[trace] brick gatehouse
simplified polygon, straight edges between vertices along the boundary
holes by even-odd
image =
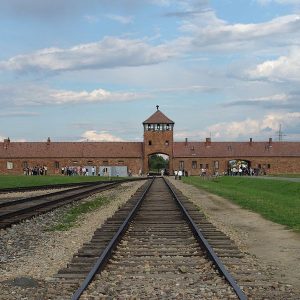
[[[182,169],[189,175],[199,175],[204,168],[208,174],[221,173],[229,171],[229,164],[235,161],[244,162],[253,168],[258,169],[266,174],[289,173],[300,173],[300,142],[274,142],[271,138],[265,142],[256,142],[251,139],[247,142],[215,142],[208,138],[202,142],[191,142],[186,139],[182,142],[173,142],[174,122],[164,115],[157,106],[157,110],[148,119],[143,122],[144,138],[142,142],[52,142],[49,137],[46,142],[11,142],[9,138],[0,143],[0,174],[22,174],[24,168],[38,166],[47,166],[49,174],[60,174],[61,167],[68,166],[126,166],[134,174],[138,174],[141,170],[145,175],[148,171],[148,158],[153,154],[166,154],[169,158],[169,170],[171,174],[176,170]]]

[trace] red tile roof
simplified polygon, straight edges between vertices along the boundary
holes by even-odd
[[[250,146],[250,142],[211,142],[210,146],[207,146],[205,142],[175,142],[173,150],[174,157],[249,157],[268,156],[272,157],[276,156],[283,156],[300,157],[300,142],[273,142],[270,144],[267,142],[253,142]]]
[[[92,157],[111,158],[141,158],[142,156],[143,143],[139,142],[51,142],[48,144],[45,142],[10,142],[6,148],[4,143],[0,143],[0,158],[61,158],[65,157],[68,158],[77,158],[84,157],[88,158]]]
[[[159,110],[158,110],[153,114],[152,114],[148,119],[143,122],[143,124],[174,124],[174,122],[167,117]]]
[[[95,157],[108,158],[143,158],[143,142],[51,142],[48,144],[45,142],[11,142],[7,144],[0,142],[0,158],[78,158],[91,158]],[[272,148],[268,142],[253,142],[250,146],[250,142],[212,142],[208,147],[205,142],[174,142],[173,151],[175,157],[241,157],[257,157],[261,156],[278,157],[300,157],[300,142],[272,142]]]

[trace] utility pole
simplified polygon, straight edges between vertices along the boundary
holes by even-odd
[[[278,139],[280,143],[282,141],[284,136],[287,136],[283,133],[282,129],[282,125],[280,123],[278,132],[276,132],[278,135]]]

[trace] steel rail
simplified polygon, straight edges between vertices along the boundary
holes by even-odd
[[[117,180],[108,180],[102,181],[100,180],[87,182],[69,183],[56,184],[46,185],[31,186],[25,187],[5,188],[0,189],[0,194],[5,193],[15,192],[19,192],[39,190],[43,190],[68,187],[79,186],[84,186],[95,185],[103,183],[109,183],[117,181],[123,182],[132,181],[142,180],[149,179],[144,177],[142,178],[121,179]]]
[[[95,276],[97,272],[103,268],[106,262],[109,258],[112,252],[115,248],[120,239],[127,229],[129,225],[129,223],[135,215],[146,195],[153,183],[155,178],[153,177],[150,183],[146,189],[140,197],[140,198],[128,215],[111,240],[95,263],[93,267],[81,285],[72,296],[71,300],[78,300],[84,291],[88,286]]]
[[[178,204],[184,216],[188,221],[194,234],[198,241],[200,245],[206,252],[208,256],[213,262],[214,264],[217,268],[220,274],[224,276],[225,278],[229,283],[240,300],[247,300],[247,297],[238,285],[232,276],[225,267],[204,236],[196,224],[193,220],[173,189],[168,181],[164,178],[163,178],[174,197]]]
[[[55,199],[44,202],[29,206],[29,207],[22,208],[12,211],[1,213],[0,214],[0,221],[2,221],[10,217],[21,215],[29,212],[33,212],[35,210],[56,204],[61,202],[62,205],[66,204],[68,200],[70,200],[74,201],[71,199],[75,198],[74,200],[79,197],[82,199],[81,196],[88,196],[99,190],[109,189],[114,187],[114,186],[118,184],[119,183],[111,183],[113,184],[104,185],[106,186],[101,185],[98,187],[96,186],[91,189],[87,191],[82,191],[76,194],[72,194],[64,197],[64,198],[60,197]],[[50,196],[50,197],[53,195],[49,194],[51,195],[43,195],[45,199]],[[69,192],[73,191],[74,190],[69,190]]]

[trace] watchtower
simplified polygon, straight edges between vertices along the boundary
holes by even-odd
[[[157,109],[155,113],[151,115],[148,119],[143,122],[144,132],[144,173],[148,173],[148,165],[149,157],[153,154],[164,154],[169,156],[169,169],[172,173],[173,169],[173,132],[174,122],[167,117],[159,110],[158,104],[156,107]]]

